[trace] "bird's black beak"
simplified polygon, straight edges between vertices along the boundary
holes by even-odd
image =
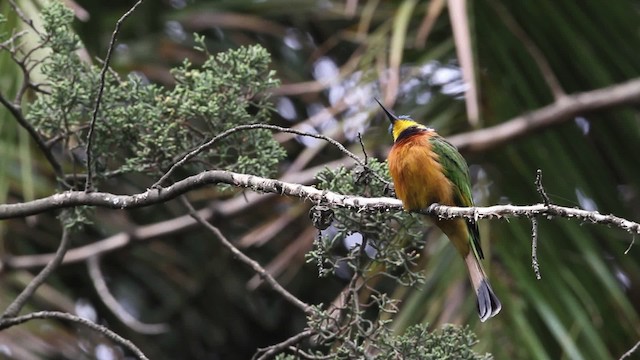
[[[383,106],[378,99],[375,99],[376,101],[380,106],[386,114],[392,125],[394,124],[397,119],[398,118],[394,115]]]

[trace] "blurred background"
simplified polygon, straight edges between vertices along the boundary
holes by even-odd
[[[465,12],[462,1],[372,0],[164,0],[145,2],[123,25],[111,65],[123,75],[133,72],[151,82],[172,86],[169,69],[187,58],[196,63],[204,59],[194,49],[193,33],[204,34],[211,53],[258,43],[268,49],[281,86],[273,91],[273,124],[330,136],[361,156],[360,133],[368,156],[384,160],[392,142],[374,98],[384,99],[397,114],[409,114],[448,137],[488,127],[549,104],[567,94],[600,88],[640,77],[640,15],[637,1],[613,0],[511,2],[504,0],[469,1]],[[617,359],[640,339],[640,243],[630,246],[635,237],[621,230],[563,219],[540,220],[538,250],[542,279],[537,281],[531,267],[531,222],[525,219],[480,221],[488,273],[504,307],[500,315],[484,324],[478,321],[466,273],[453,248],[438,231],[429,231],[423,260],[426,282],[421,287],[388,289],[403,304],[391,326],[398,332],[417,322],[429,322],[435,329],[444,323],[469,324],[480,340],[476,351],[493,353],[496,359]],[[124,232],[136,231],[136,241],[103,255],[98,265],[80,261],[62,266],[28,304],[28,310],[55,309],[90,317],[136,343],[151,359],[247,359],[260,347],[271,345],[303,330],[306,316],[261,283],[259,277],[231,256],[207,231],[186,224],[183,209],[176,201],[158,206],[127,212],[98,209],[95,223],[73,240],[75,248],[106,240]],[[555,204],[614,214],[636,221],[640,215],[640,124],[637,107],[624,106],[584,114],[503,143],[461,148],[470,166],[477,205],[540,203],[534,184],[536,169],[542,169],[545,189]],[[309,204],[294,198],[251,194],[213,198],[210,188],[189,194],[196,205],[213,209],[213,221],[236,246],[268,269],[289,290],[308,304],[331,303],[346,283],[335,276],[318,280],[316,265],[304,263],[317,232],[308,219]],[[81,328],[52,321],[36,321],[0,333],[0,356],[19,359],[120,359],[124,353],[105,338]],[[52,214],[0,222],[0,254],[7,262],[0,278],[0,303],[5,307],[36,273],[37,259],[24,256],[54,252],[59,240],[59,226]],[[23,130],[1,109],[0,119],[0,203],[15,202],[46,196],[56,191],[52,173]],[[280,179],[311,185],[319,169],[354,163],[332,146],[319,140],[276,134],[288,154],[280,169]],[[134,2],[66,0],[77,16],[76,27],[90,62],[104,57],[116,21]],[[96,279],[103,279],[116,301],[143,324],[126,324],[115,316],[95,289]],[[4,52],[0,57],[0,90],[11,95],[21,75]],[[134,175],[106,188],[121,194],[146,190]],[[35,0],[19,0],[26,15],[36,19],[42,3]],[[5,1],[0,8],[7,20],[4,30],[15,28],[20,21]]]

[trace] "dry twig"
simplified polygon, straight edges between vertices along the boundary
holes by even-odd
[[[106,74],[109,69],[109,65],[116,40],[122,24],[126,18],[130,16],[143,1],[144,0],[139,0],[125,13],[124,13],[116,23],[108,48],[107,52],[100,75],[99,87],[91,120],[87,137],[86,153],[87,169],[87,173],[85,189],[87,192],[92,190],[92,144],[94,136],[94,131],[105,85],[106,78]]]
[[[163,333],[169,330],[168,324],[149,324],[141,322],[130,314],[117,300],[110,292],[100,268],[100,256],[92,256],[87,261],[87,265],[89,274],[95,289],[103,303],[108,307],[117,318],[134,331],[145,334],[158,334]]]
[[[28,300],[37,289],[58,266],[61,263],[69,244],[69,233],[67,229],[63,227],[63,231],[58,249],[51,261],[42,269],[38,275],[34,277],[18,296],[13,301],[2,314],[2,318],[12,318],[17,315]]]
[[[264,269],[260,264],[246,255],[234,246],[222,233],[219,229],[201,217],[185,197],[181,197],[182,202],[188,209],[190,215],[200,224],[206,228],[215,235],[218,239],[228,250],[232,252],[235,257],[250,267],[266,281],[270,285],[272,289],[280,294],[285,299],[306,313],[311,314],[312,310],[311,306],[303,302],[289,292],[274,279],[269,272]]]
[[[139,359],[142,360],[148,360],[144,353],[130,341],[122,337],[116,333],[110,330],[106,327],[95,323],[87,319],[76,316],[69,313],[53,311],[39,311],[20,316],[0,319],[0,331],[4,330],[17,325],[36,319],[59,319],[69,321],[83,325],[101,334],[127,349]]]

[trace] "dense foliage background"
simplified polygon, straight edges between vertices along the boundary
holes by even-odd
[[[194,48],[193,32],[205,35],[207,48],[213,53],[259,43],[269,51],[280,86],[272,91],[271,123],[329,135],[360,155],[359,132],[368,156],[384,159],[392,140],[372,98],[398,98],[393,110],[411,115],[448,136],[494,125],[550,103],[562,95],[603,87],[640,76],[638,3],[629,0],[572,2],[545,0],[530,2],[487,0],[469,2],[468,14],[454,13],[445,1],[303,0],[230,1],[147,1],[124,23],[112,64],[120,74],[135,73],[145,81],[174,87],[169,69],[188,59],[199,65],[204,59]],[[429,229],[422,264],[426,268],[424,285],[410,288],[389,286],[387,291],[403,303],[391,326],[399,333],[414,323],[429,322],[434,329],[445,323],[470,324],[479,339],[478,352],[490,352],[498,359],[616,359],[640,339],[640,271],[637,261],[640,249],[627,232],[563,219],[549,219],[540,223],[539,254],[542,280],[536,280],[531,267],[531,223],[527,220],[493,220],[480,223],[491,281],[504,306],[501,315],[485,323],[479,323],[463,265],[441,232]],[[85,262],[64,265],[40,291],[29,306],[95,314],[95,318],[136,343],[153,359],[249,358],[257,349],[282,340],[302,330],[306,317],[264,286],[252,271],[241,265],[206,232],[189,226],[114,251],[101,258],[101,268],[114,295],[134,317],[149,323],[166,323],[170,331],[155,335],[137,333],[117,320],[96,294]],[[533,184],[537,168],[543,171],[545,187],[554,203],[637,219],[639,215],[640,163],[636,148],[640,141],[640,124],[636,107],[620,107],[586,114],[496,146],[463,149],[474,179],[474,195],[479,206],[501,203],[529,204],[541,201]],[[213,222],[240,248],[271,271],[287,289],[309,304],[331,303],[346,283],[340,277],[317,278],[317,267],[304,261],[317,235],[307,216],[310,205],[298,199],[206,190],[194,190],[189,197],[200,206],[214,209]],[[56,192],[52,174],[24,131],[0,108],[0,198],[2,203],[35,199]],[[49,324],[34,323],[0,332],[0,352],[10,348],[12,357],[89,358],[111,346],[108,340],[53,322]],[[310,184],[321,168],[353,163],[326,142],[276,134],[288,154],[279,164],[279,177]],[[129,1],[87,1],[67,2],[77,13],[75,26],[91,62],[104,57],[115,22],[133,4]],[[51,214],[0,222],[3,258],[16,260],[21,255],[54,252],[60,233]],[[74,247],[90,244],[113,235],[185,215],[179,203],[173,201],[158,207],[122,212],[101,209]],[[479,104],[478,121],[468,120],[464,97],[470,86],[463,83],[452,27],[462,16],[469,21]],[[33,269],[2,269],[0,304],[7,304],[33,275]],[[6,53],[0,53],[0,91],[12,98],[21,75]],[[116,182],[105,182],[104,189],[117,193],[143,192],[148,180],[134,174]],[[6,1],[0,7],[7,20],[1,32],[8,32],[20,23]],[[35,0],[18,1],[28,17],[37,18],[41,4]]]

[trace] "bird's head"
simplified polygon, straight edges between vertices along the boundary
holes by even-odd
[[[427,127],[418,123],[407,116],[396,116],[388,110],[376,99],[375,99],[386,114],[388,118],[391,123],[390,128],[390,133],[392,134],[394,142],[402,135],[405,130],[415,130],[422,129],[426,130]]]

